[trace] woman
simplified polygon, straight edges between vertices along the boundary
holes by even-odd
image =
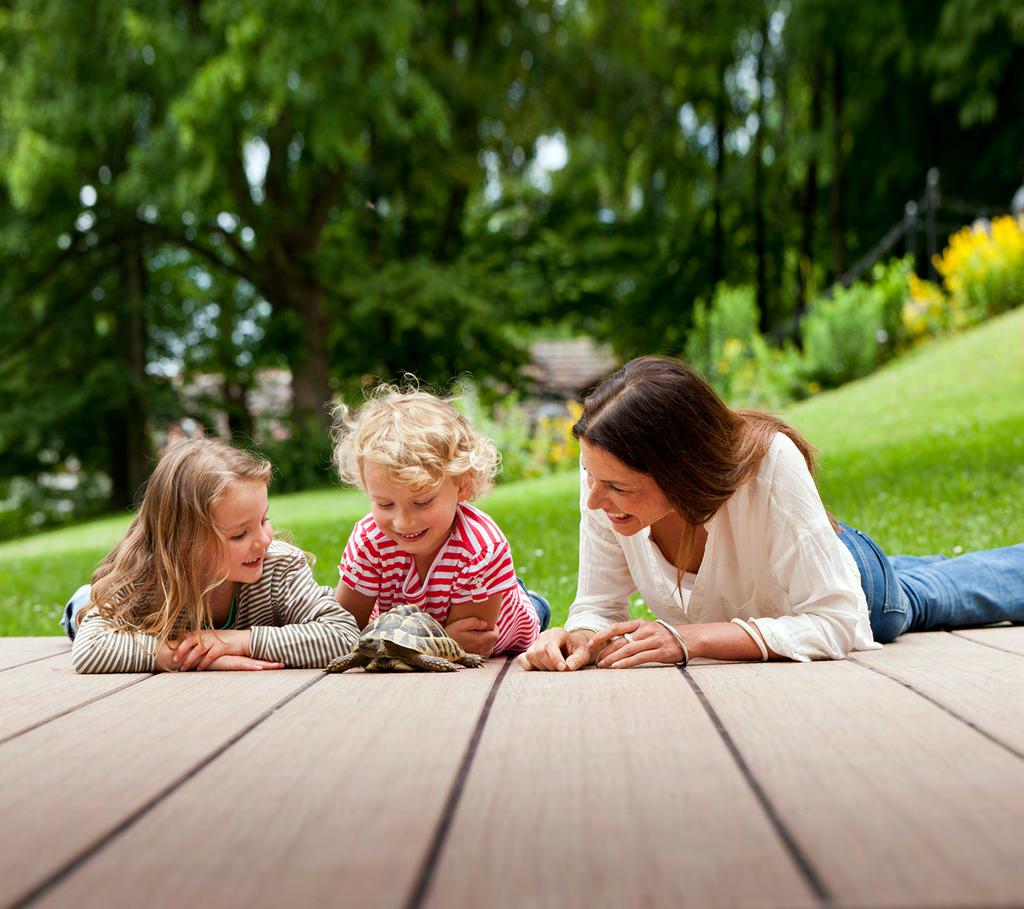
[[[865,534],[839,524],[826,512],[814,483],[812,449],[796,430],[769,413],[730,410],[700,376],[677,360],[645,356],[632,361],[606,380],[587,398],[582,417],[572,431],[581,442],[582,476],[579,587],[565,627],[546,630],[518,661],[526,669],[575,670],[594,662],[601,668],[625,668],[651,662],[686,664],[694,656],[720,660],[843,659],[852,651],[875,649],[906,631],[1024,620],[1024,545],[970,554],[946,561],[942,556],[887,558]],[[639,590],[657,621],[628,620],[628,597]]]

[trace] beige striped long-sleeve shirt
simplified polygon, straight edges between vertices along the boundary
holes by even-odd
[[[251,629],[251,655],[258,659],[283,663],[290,668],[316,668],[324,666],[334,657],[350,652],[358,637],[358,629],[352,616],[337,603],[332,588],[317,585],[303,551],[282,541],[274,541],[266,553],[261,579],[253,584],[241,584],[232,629]],[[72,647],[72,664],[79,673],[154,672],[157,640],[154,635],[119,631],[93,610],[83,618]]]

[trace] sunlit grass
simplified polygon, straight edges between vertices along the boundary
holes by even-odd
[[[957,552],[1024,541],[1021,489],[1024,485],[1024,310],[991,321],[970,333],[932,344],[906,356],[869,378],[795,406],[787,415],[821,451],[819,481],[826,504],[838,518],[871,534],[889,553]],[[60,607],[76,586],[84,581],[126,528],[130,516],[119,515],[0,545],[0,634],[56,634]],[[552,603],[554,622],[561,622],[576,589],[578,477],[571,473],[502,486],[481,505],[499,522],[512,543],[517,569],[531,587],[545,594]],[[366,511],[365,497],[354,490],[271,496],[271,514],[276,527],[318,558],[314,571],[320,583],[335,585],[337,563],[351,527]]]

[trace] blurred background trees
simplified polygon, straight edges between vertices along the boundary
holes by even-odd
[[[903,216],[904,201],[920,196],[929,166],[940,168],[944,193],[962,205],[1005,210],[1024,173],[1024,13],[1014,0],[862,0],[643,0],[625,5],[604,0],[449,0],[445,3],[302,0],[0,1],[0,485],[0,499],[71,473],[92,507],[129,505],[151,465],[155,438],[184,417],[209,425],[218,412],[231,432],[271,450],[289,486],[312,485],[326,477],[326,401],[409,370],[434,385],[471,373],[483,394],[516,388],[533,338],[586,333],[623,354],[681,351],[720,284],[749,286],[759,333],[800,342],[798,316]],[[274,430],[254,410],[251,394],[268,368],[290,377],[290,412]],[[182,395],[183,387],[202,378],[202,394]]]

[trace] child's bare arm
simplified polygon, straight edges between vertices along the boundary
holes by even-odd
[[[498,641],[497,619],[500,611],[501,601],[501,594],[495,594],[482,603],[471,603],[452,606],[445,626],[448,633],[468,653],[490,656]]]
[[[338,603],[353,616],[359,629],[362,630],[367,624],[375,603],[375,598],[358,592],[347,586],[344,581],[339,581],[335,593]]]
[[[452,605],[449,611],[447,622],[449,624],[471,617],[483,619],[490,627],[496,626],[500,610],[502,594],[494,594],[483,602]]]

